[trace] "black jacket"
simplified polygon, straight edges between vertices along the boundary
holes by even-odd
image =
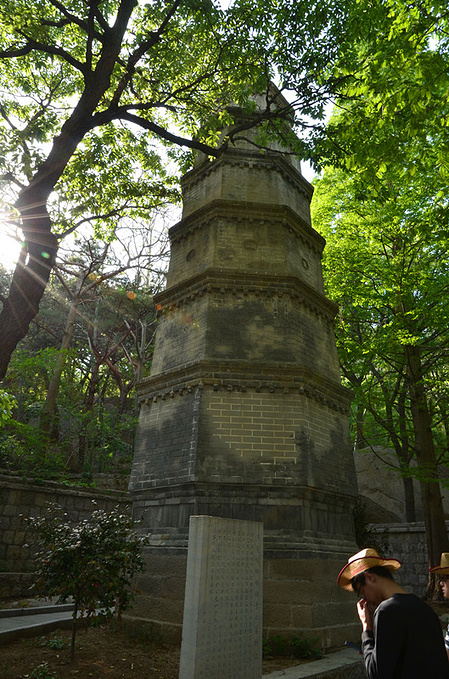
[[[374,615],[374,632],[367,631],[362,633],[362,647],[368,679],[449,679],[449,665],[444,644],[443,633],[438,617],[431,607],[416,595],[397,593],[381,603],[377,608]]]

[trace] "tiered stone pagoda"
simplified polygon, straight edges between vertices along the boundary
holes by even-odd
[[[349,393],[341,384],[333,327],[337,307],[324,296],[321,260],[325,240],[311,227],[310,204],[313,189],[301,174],[298,161],[278,147],[262,154],[250,141],[228,149],[217,161],[198,156],[195,168],[182,178],[183,210],[181,221],[170,230],[171,256],[166,288],[155,300],[159,314],[151,376],[139,385],[140,415],[130,487],[135,518],[150,537],[147,575],[139,582],[142,590],[132,615],[158,623],[163,631],[180,636],[189,517],[199,514],[264,522],[265,537],[264,626],[270,634],[302,633],[321,636],[323,647],[341,644],[355,622],[354,601],[336,587],[336,576],[349,555],[357,551],[351,513],[358,490],[348,430]]]

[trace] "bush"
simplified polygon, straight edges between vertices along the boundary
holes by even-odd
[[[132,531],[133,522],[129,516],[121,514],[118,508],[108,513],[103,510],[95,510],[91,516],[78,524],[70,523],[60,506],[51,503],[45,516],[27,519],[28,524],[40,539],[41,548],[37,556],[37,580],[33,587],[33,591],[57,598],[58,603],[73,602],[71,658],[74,657],[77,615],[94,616],[99,608],[107,618],[128,608],[134,594],[131,587],[131,577],[145,568],[141,552],[148,539]]]

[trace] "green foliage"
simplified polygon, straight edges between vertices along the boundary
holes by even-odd
[[[137,425],[137,419],[132,415],[124,414],[117,423],[114,414],[105,410],[98,412],[92,417],[82,416],[76,409],[76,403],[67,409],[64,416],[66,431],[63,430],[57,442],[51,442],[36,426],[40,410],[35,403],[32,408],[27,409],[28,416],[32,409],[34,415],[29,422],[10,421],[8,427],[0,432],[0,467],[31,477],[64,481],[71,469],[70,464],[71,455],[75,456],[74,443],[81,432],[85,433],[84,443],[87,451],[81,472],[85,477],[100,473],[128,474],[133,456],[133,434]],[[60,407],[62,412],[63,406],[61,402]]]
[[[88,260],[81,263],[75,256],[67,263],[67,269],[52,281],[44,298],[37,321],[13,357],[5,385],[16,401],[12,419],[0,430],[0,466],[33,477],[63,479],[69,473],[91,475],[97,473],[127,474],[131,464],[136,423],[134,385],[138,377],[145,375],[144,366],[151,357],[154,326],[154,309],[151,293],[144,282],[145,270],[140,268],[135,272],[123,272],[121,264],[116,269],[119,273],[113,277],[110,272],[116,261],[112,255],[102,261],[93,245],[90,254],[95,274]],[[72,294],[80,294],[73,327],[68,323],[74,304]],[[53,405],[49,405],[48,396],[50,389],[57,381]],[[44,430],[45,417],[50,425]]]
[[[56,448],[49,453],[47,446],[48,442],[46,438],[42,436],[35,424],[31,423],[22,423],[12,420],[9,424],[8,429],[0,433],[0,466],[6,470],[22,473],[28,476],[46,478],[59,478],[66,468],[66,461],[63,448]]]
[[[41,637],[38,643],[39,646],[43,647],[47,647],[51,649],[57,650],[61,650],[67,644],[57,633],[50,636],[49,638],[45,637]]]
[[[74,652],[76,621],[79,614],[89,617],[94,616],[98,608],[108,618],[115,612],[119,614],[129,606],[134,594],[131,583],[133,576],[144,569],[142,550],[148,539],[132,530],[133,524],[131,518],[120,513],[118,509],[109,512],[94,510],[89,518],[77,524],[71,523],[58,505],[50,504],[45,515],[27,520],[30,529],[39,539],[41,547],[36,559],[36,581],[33,588],[36,593],[43,593],[47,596],[56,597],[59,603],[74,602],[72,646],[72,658]]]
[[[344,377],[356,394],[354,432],[357,445],[390,445],[398,456],[394,466],[402,476],[406,498],[410,499],[410,476],[415,475],[421,483],[429,556],[448,549],[439,483],[439,464],[447,464],[449,412],[447,406],[447,356],[449,309],[447,291],[449,286],[447,173],[448,129],[445,123],[449,114],[447,94],[448,78],[448,17],[446,8],[426,0],[412,10],[407,2],[369,4],[359,1],[359,35],[346,59],[336,69],[347,76],[338,108],[327,129],[328,139],[317,149],[324,171],[315,196],[314,225],[327,239],[324,266],[327,294],[340,305],[336,334]]]
[[[425,168],[430,155],[443,185],[447,185],[448,178],[447,153],[449,138],[447,123],[449,110],[446,94],[449,82],[448,53],[448,16],[443,4],[427,0],[413,6],[405,0],[389,0],[384,3],[372,3],[360,0],[356,4],[358,14],[351,23],[352,41],[348,40],[349,50],[342,50],[339,62],[335,64],[335,72],[343,77],[341,97],[338,103],[339,114],[334,117],[327,130],[327,139],[315,149],[316,158],[322,166],[324,154],[326,162],[352,171],[374,196],[381,195],[385,189],[389,172],[399,165],[403,177],[418,176]]]
[[[284,637],[280,635],[276,635],[267,639],[263,639],[263,656],[289,656],[301,659],[315,660],[320,658],[322,654],[316,646],[319,640],[316,638],[310,639],[306,637]]]
[[[0,389],[0,430],[11,419],[13,410],[16,405],[16,400],[13,396],[9,394],[4,390]]]
[[[421,376],[417,377],[427,393],[430,410],[435,420],[435,432],[441,439],[441,452],[447,444],[444,429],[447,413],[446,347],[448,340],[449,305],[446,291],[449,284],[448,269],[448,208],[441,206],[435,198],[439,188],[438,172],[429,164],[425,177],[404,179],[399,172],[390,171],[387,182],[390,199],[381,200],[361,191],[358,175],[329,168],[317,183],[312,208],[314,226],[325,236],[327,243],[324,255],[324,274],[327,293],[340,307],[336,328],[337,344],[344,377],[355,393],[353,416],[354,438],[362,437],[360,445],[393,446],[402,462],[410,461],[414,451],[414,428],[411,415],[410,389],[412,377],[407,356],[416,349],[420,352]]]
[[[30,679],[58,679],[59,676],[57,672],[50,669],[48,662],[44,661],[31,670],[30,674],[28,675]]]
[[[133,455],[133,445],[134,439],[133,435],[137,426],[137,417],[130,415],[123,415],[118,423],[113,412],[104,411],[98,413],[95,417],[90,419],[85,430],[88,438],[89,453],[85,457],[84,471],[94,473],[98,472],[102,473],[113,471],[129,470]]]

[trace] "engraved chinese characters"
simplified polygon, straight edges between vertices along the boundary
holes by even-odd
[[[179,679],[209,679],[215,675],[223,679],[259,679],[262,675],[262,575],[263,527],[262,523],[203,516],[193,516],[190,520],[190,526],[182,643]]]

